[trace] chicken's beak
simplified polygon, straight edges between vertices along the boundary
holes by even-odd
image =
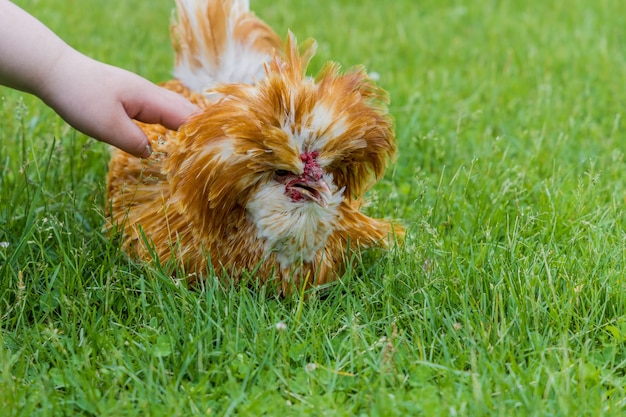
[[[330,200],[332,193],[327,183],[322,179],[315,181],[305,181],[299,182],[293,185],[293,186],[298,188],[298,190],[304,198],[308,199],[316,203],[322,207],[326,208]]]

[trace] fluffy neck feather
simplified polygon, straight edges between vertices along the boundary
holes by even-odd
[[[252,195],[247,206],[247,215],[249,219],[256,227],[257,238],[264,242],[265,256],[275,253],[281,268],[286,270],[303,262],[312,262],[317,254],[325,245],[328,237],[340,220],[338,207],[343,197],[343,189],[337,190],[337,186],[331,185],[332,197],[325,209],[312,202],[294,202],[285,194],[283,185],[276,183],[269,183],[265,186],[259,187]],[[326,175],[327,182],[332,185],[332,176]]]

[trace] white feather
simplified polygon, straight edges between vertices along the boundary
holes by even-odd
[[[251,84],[265,77],[264,64],[270,60],[271,56],[254,48],[251,41],[243,42],[233,37],[236,23],[240,16],[250,12],[248,0],[235,0],[226,24],[227,36],[225,46],[220,56],[214,56],[211,41],[211,35],[203,32],[211,26],[198,21],[198,16],[208,18],[208,14],[203,11],[208,9],[208,5],[212,2],[222,0],[177,0],[178,16],[184,15],[188,16],[192,38],[200,43],[199,56],[190,56],[190,51],[183,48],[178,58],[174,71],[174,76],[193,91],[203,92],[220,84],[237,83],[247,83]],[[197,66],[198,61],[202,64]]]
[[[338,190],[332,182],[332,175],[325,174],[324,178],[330,186],[332,195],[324,209],[314,202],[293,202],[290,197],[286,195],[284,185],[272,180],[253,194],[246,207],[249,219],[255,224],[258,238],[264,242],[265,256],[275,253],[281,268],[287,269],[300,263],[313,261],[317,253],[326,243],[328,237],[339,222],[339,205],[343,198],[343,189]]]

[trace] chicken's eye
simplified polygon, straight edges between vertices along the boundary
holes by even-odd
[[[290,174],[290,172],[286,170],[277,170],[274,172],[277,177],[285,177]]]

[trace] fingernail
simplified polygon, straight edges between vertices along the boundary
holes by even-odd
[[[151,146],[148,144],[145,149],[145,150],[140,157],[146,159],[150,157],[153,151]]]

